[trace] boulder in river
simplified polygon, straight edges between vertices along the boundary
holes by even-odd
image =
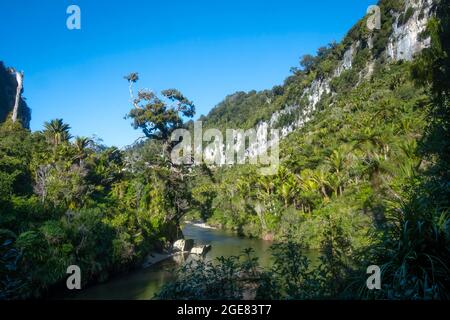
[[[175,241],[173,245],[173,250],[175,251],[188,252],[193,248],[194,244],[194,240],[190,239],[180,239],[176,241]]]
[[[196,246],[191,249],[191,254],[204,255],[210,250],[211,250],[211,245],[199,245],[201,246]]]

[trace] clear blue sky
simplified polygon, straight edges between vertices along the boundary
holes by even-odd
[[[107,145],[126,146],[140,136],[123,117],[130,108],[127,84],[123,76],[133,71],[140,72],[140,86],[157,90],[175,87],[196,103],[197,116],[204,115],[227,95],[237,91],[243,91],[267,89],[282,82],[289,74],[290,67],[296,66],[301,55],[315,52],[317,48],[334,40],[339,41],[356,21],[364,16],[368,6],[378,1],[372,0],[308,1],[296,0],[181,0],[129,0],[125,1],[87,0],[16,0],[12,1],[0,0],[0,59],[8,66],[25,71],[24,94],[32,111],[32,130],[41,130],[44,121],[61,117],[72,126],[72,134],[90,136],[97,134]],[[82,17],[82,29],[70,31],[66,27],[66,10],[69,4],[80,5]]]

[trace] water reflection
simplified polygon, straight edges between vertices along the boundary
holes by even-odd
[[[96,285],[76,293],[71,292],[64,298],[73,299],[108,299],[106,300],[151,299],[161,289],[164,284],[173,279],[174,276],[173,269],[179,265],[194,258],[192,255],[177,255],[153,265],[148,268],[135,271],[125,275],[118,276],[109,280],[105,283]],[[221,256],[229,256],[241,254],[243,249],[251,247],[255,250],[255,254],[260,260],[261,265],[268,266],[270,262],[270,255],[268,251],[270,247],[271,243],[260,239],[254,239],[242,238],[230,233],[219,230],[201,228],[197,226],[186,224],[182,230],[186,239],[194,239],[196,245],[212,244],[212,248],[206,255],[206,260],[211,260]]]

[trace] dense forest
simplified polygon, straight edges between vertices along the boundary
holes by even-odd
[[[426,30],[418,36],[431,43],[411,59],[388,60],[387,51],[395,23],[398,27],[413,19],[424,19],[424,12],[415,12],[407,0],[383,0],[379,3],[382,13],[381,30],[367,30],[367,17],[360,20],[340,43],[333,43],[318,49],[317,54],[303,56],[284,83],[264,91],[238,92],[228,96],[208,114],[200,117],[207,128],[251,128],[279,113],[272,126],[279,128],[289,127],[307,114],[308,119],[288,133],[280,145],[280,165],[275,176],[258,175],[258,166],[248,164],[231,166],[189,166],[173,163],[169,157],[176,144],[169,139],[175,129],[192,127],[195,105],[178,90],[170,89],[157,93],[133,88],[140,82],[138,72],[125,76],[124,91],[128,82],[132,105],[127,117],[134,129],[143,131],[146,139],[123,150],[103,145],[100,141],[87,137],[72,137],[70,125],[59,119],[46,122],[42,131],[29,131],[30,111],[23,100],[20,105],[20,117],[16,120],[11,117],[12,97],[16,86],[9,71],[0,63],[0,221],[0,299],[40,298],[65,285],[67,266],[77,264],[83,271],[83,285],[106,280],[110,275],[128,271],[140,264],[149,252],[164,250],[182,236],[181,225],[185,219],[201,219],[209,224],[246,236],[272,240],[273,265],[264,269],[248,248],[239,256],[185,264],[177,270],[177,279],[163,287],[158,299],[241,299],[250,296],[259,299],[447,299],[450,295],[450,170],[449,166],[450,116],[450,0],[432,1]],[[367,290],[367,267],[371,265],[381,266],[383,286],[381,290]],[[328,79],[329,88],[311,108],[305,90]],[[313,264],[304,253],[308,248],[321,252],[319,264]],[[351,47],[351,68],[341,66]]]

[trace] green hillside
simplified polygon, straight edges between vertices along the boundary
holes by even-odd
[[[134,89],[139,82],[139,73],[125,75],[124,90],[128,81],[131,102],[126,119],[146,137],[124,150],[104,145],[93,137],[72,137],[70,125],[62,119],[48,120],[41,131],[29,131],[30,111],[23,100],[20,105],[20,121],[13,122],[9,116],[16,84],[9,71],[0,63],[0,299],[50,298],[54,292],[66,290],[67,266],[78,265],[83,272],[82,287],[106,281],[113,275],[139,268],[155,253],[170,254],[176,240],[183,238],[182,227],[186,220],[202,219],[206,224],[233,231],[236,235],[271,240],[272,265],[261,266],[250,248],[237,257],[222,257],[213,262],[203,259],[183,265],[171,274],[177,276],[157,296],[161,299],[243,299],[249,296],[258,299],[355,299],[444,300],[450,298],[450,170],[449,166],[450,116],[450,0],[380,0],[381,29],[368,30],[366,17],[357,22],[340,43],[333,43],[320,48],[315,56],[304,56],[283,83],[265,91],[239,92],[228,96],[206,116],[200,117],[206,128],[250,129],[263,123],[285,131],[280,147],[280,165],[275,175],[260,175],[260,165],[194,166],[175,163],[170,155],[177,145],[169,139],[176,130],[190,126],[196,109],[193,103],[175,88],[156,92]],[[372,291],[367,285],[367,268],[374,265],[381,269],[382,287]],[[317,261],[310,261],[307,252],[316,252]]]

